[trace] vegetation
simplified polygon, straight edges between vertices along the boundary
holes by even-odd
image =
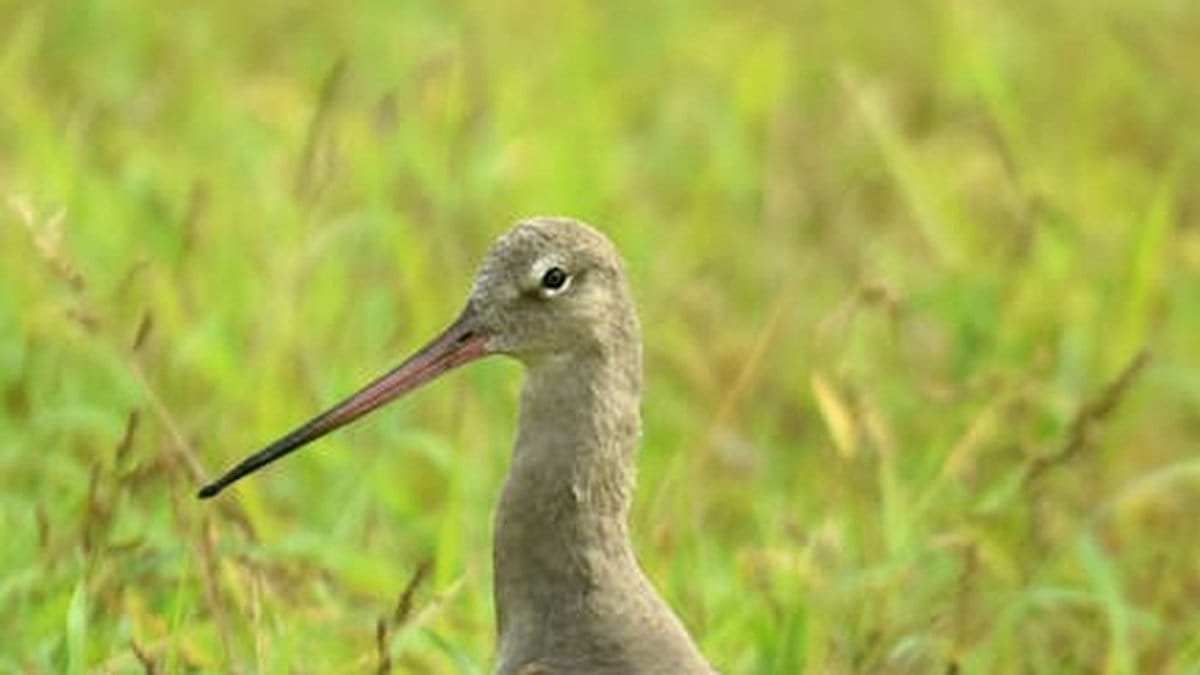
[[[233,462],[392,364],[456,314],[482,251],[519,216],[569,213],[604,228],[625,252],[647,335],[646,433],[633,527],[645,567],[724,673],[1194,673],[1200,671],[1200,219],[1200,5],[1182,0],[684,2],[184,2],[56,0],[0,3],[0,637],[0,673],[485,673],[491,665],[490,510],[507,464],[520,372],[502,358],[471,366],[240,485],[213,503],[194,499],[196,487]]]

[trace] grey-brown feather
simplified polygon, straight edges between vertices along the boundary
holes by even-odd
[[[640,330],[618,253],[603,235],[577,221],[563,218],[538,218],[520,222],[493,246],[480,269],[468,304],[490,336],[489,349],[517,357],[527,368],[511,465],[496,511],[494,545],[495,594],[499,639],[496,673],[712,673],[679,620],[653,588],[636,560],[626,523],[635,479],[634,459],[639,442],[642,375]],[[573,284],[559,297],[538,296],[538,275],[551,263],[571,273]]]

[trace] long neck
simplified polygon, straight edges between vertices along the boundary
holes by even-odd
[[[680,622],[650,584],[636,561],[626,524],[634,485],[634,458],[640,437],[641,351],[636,319],[631,311],[622,314],[626,319],[612,328],[615,339],[597,341],[596,349],[532,361],[522,392],[518,431],[511,465],[496,512],[494,551],[495,597],[499,634],[497,674],[532,672],[712,673]]]
[[[603,592],[641,592],[644,579],[634,557],[626,526],[634,480],[633,461],[640,434],[641,357],[635,340],[621,351],[597,352],[550,358],[531,364],[522,392],[519,424],[512,462],[497,510],[494,549],[496,600],[502,647],[508,635],[553,630],[542,622],[579,622],[579,617],[566,616],[573,610],[587,611],[579,595],[599,589]]]

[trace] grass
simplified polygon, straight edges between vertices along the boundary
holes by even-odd
[[[1200,354],[1200,124],[1200,10],[1182,1],[915,2],[615,3],[176,3],[67,1],[0,4],[0,520],[0,672],[228,672],[488,672],[492,650],[488,515],[506,466],[520,369],[501,360],[474,365],[206,504],[192,497],[203,480],[396,361],[455,314],[486,244],[514,219],[533,213],[570,213],[605,228],[627,256],[647,338],[646,434],[633,527],[646,569],[723,672],[1198,673]]]

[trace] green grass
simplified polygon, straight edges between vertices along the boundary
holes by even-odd
[[[512,362],[478,363],[242,484],[215,503],[193,499],[199,483],[393,363],[455,315],[486,244],[517,217],[566,212],[603,227],[626,254],[647,338],[646,434],[633,524],[644,565],[715,663],[727,673],[1194,673],[1200,671],[1200,346],[1200,8],[1182,0],[714,3],[441,3],[117,2],[0,2],[0,583],[0,672],[484,673],[491,664],[490,509],[506,467],[520,375]]]

